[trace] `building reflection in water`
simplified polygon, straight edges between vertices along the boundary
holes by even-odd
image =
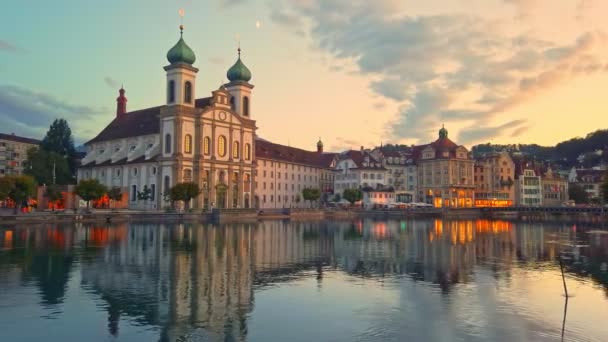
[[[550,225],[481,220],[457,221],[434,220],[398,221],[357,220],[338,222],[293,222],[275,221],[217,226],[196,224],[122,224],[107,226],[37,226],[0,229],[0,273],[16,267],[22,280],[33,283],[40,289],[41,305],[60,306],[65,296],[67,283],[76,271],[80,272],[82,289],[101,299],[100,308],[107,312],[109,334],[120,335],[119,322],[123,318],[140,325],[158,327],[161,341],[173,341],[195,336],[204,340],[245,341],[247,334],[247,320],[254,307],[254,294],[257,289],[314,275],[321,286],[324,272],[338,270],[357,277],[407,277],[436,286],[445,294],[449,294],[455,284],[472,282],[475,267],[485,267],[493,271],[494,277],[507,276],[513,267],[556,267],[556,257],[567,247],[574,257],[567,265],[567,271],[580,276],[591,277],[608,291],[606,263],[608,259],[608,236],[604,234],[587,234],[587,230],[566,225]]]

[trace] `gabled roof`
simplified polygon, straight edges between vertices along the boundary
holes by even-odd
[[[255,158],[269,159],[292,163],[312,166],[319,168],[330,168],[336,154],[334,153],[322,153],[313,151],[309,151],[284,145],[276,144],[260,138],[257,138],[255,148]]]
[[[357,169],[366,169],[385,170],[381,162],[374,158],[370,153],[364,152],[357,150],[347,150],[339,155],[340,160],[351,159],[355,164]],[[369,158],[369,165],[365,166],[364,164],[365,160],[365,156]],[[379,163],[382,166],[374,166]]]
[[[578,182],[583,182],[600,183],[604,181],[604,176],[605,178],[607,170],[585,169],[577,169],[576,171],[577,177],[578,178],[576,178]]]
[[[439,159],[456,158],[456,150],[459,148],[466,148],[463,146],[455,143],[447,137],[440,137],[435,141],[429,144],[414,146],[412,153],[412,158],[417,161],[422,159],[422,152],[426,147],[431,147],[437,152],[434,159]],[[448,156],[443,156],[442,152],[449,152]]]
[[[38,145],[42,142],[40,140],[24,137],[18,136],[14,134],[8,134],[0,133],[0,140],[6,140],[21,143]]]
[[[160,111],[163,106],[158,106],[125,113],[125,114],[115,117],[96,137],[85,143],[85,145],[98,142],[154,134],[160,134]],[[211,97],[195,99],[195,108],[203,108],[211,104]]]

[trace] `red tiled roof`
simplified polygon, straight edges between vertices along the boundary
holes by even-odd
[[[277,160],[287,162],[312,166],[320,168],[330,168],[332,162],[336,154],[334,153],[321,153],[313,151],[308,151],[301,149],[273,143],[263,139],[256,139],[255,154],[256,158]]]
[[[381,162],[377,160],[370,154],[365,152],[365,154],[358,150],[350,150],[341,154],[340,159],[352,159],[358,169],[372,169],[379,170],[386,169],[382,166],[378,167],[374,166]],[[365,157],[369,157],[369,166],[364,166]]]
[[[158,106],[145,109],[129,112],[114,118],[96,137],[85,143],[85,145],[97,142],[119,139],[152,134],[160,134],[160,110],[163,106]],[[211,105],[211,97],[195,99],[195,107],[202,108]]]
[[[40,140],[24,137],[18,136],[14,134],[8,134],[0,133],[0,140],[5,140],[12,141],[20,143],[39,145],[41,142]]]
[[[590,180],[590,184],[591,183],[600,183],[604,181],[604,177],[606,176],[606,170],[584,169],[578,169],[577,171],[576,169],[577,177],[577,181],[582,182],[589,182],[586,179]]]

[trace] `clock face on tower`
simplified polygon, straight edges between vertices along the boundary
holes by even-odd
[[[226,112],[223,112],[223,111],[219,113],[219,119],[223,121],[226,120]]]

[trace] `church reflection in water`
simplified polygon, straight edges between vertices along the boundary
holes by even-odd
[[[216,226],[209,224],[121,224],[102,227],[82,225],[61,227],[51,226],[31,226],[0,229],[0,272],[17,272],[14,278],[33,282],[39,287],[42,305],[61,305],[70,278],[79,271],[81,288],[100,299],[100,307],[107,313],[109,334],[119,335],[119,321],[124,318],[143,326],[158,327],[161,341],[176,341],[194,334],[203,340],[245,341],[247,333],[247,320],[254,307],[256,289],[313,276],[322,283],[324,273],[338,271],[354,277],[405,277],[437,286],[448,295],[455,284],[471,282],[476,267],[485,267],[494,271],[495,276],[507,276],[512,267],[556,267],[556,258],[565,247],[574,257],[567,266],[568,271],[592,278],[603,286],[608,296],[608,280],[602,268],[608,260],[608,235],[589,235],[584,228],[568,225],[549,225],[480,220],[458,221],[429,220],[417,221],[388,221],[358,220],[303,222],[272,221]],[[10,290],[10,284],[0,284],[2,288]]]

